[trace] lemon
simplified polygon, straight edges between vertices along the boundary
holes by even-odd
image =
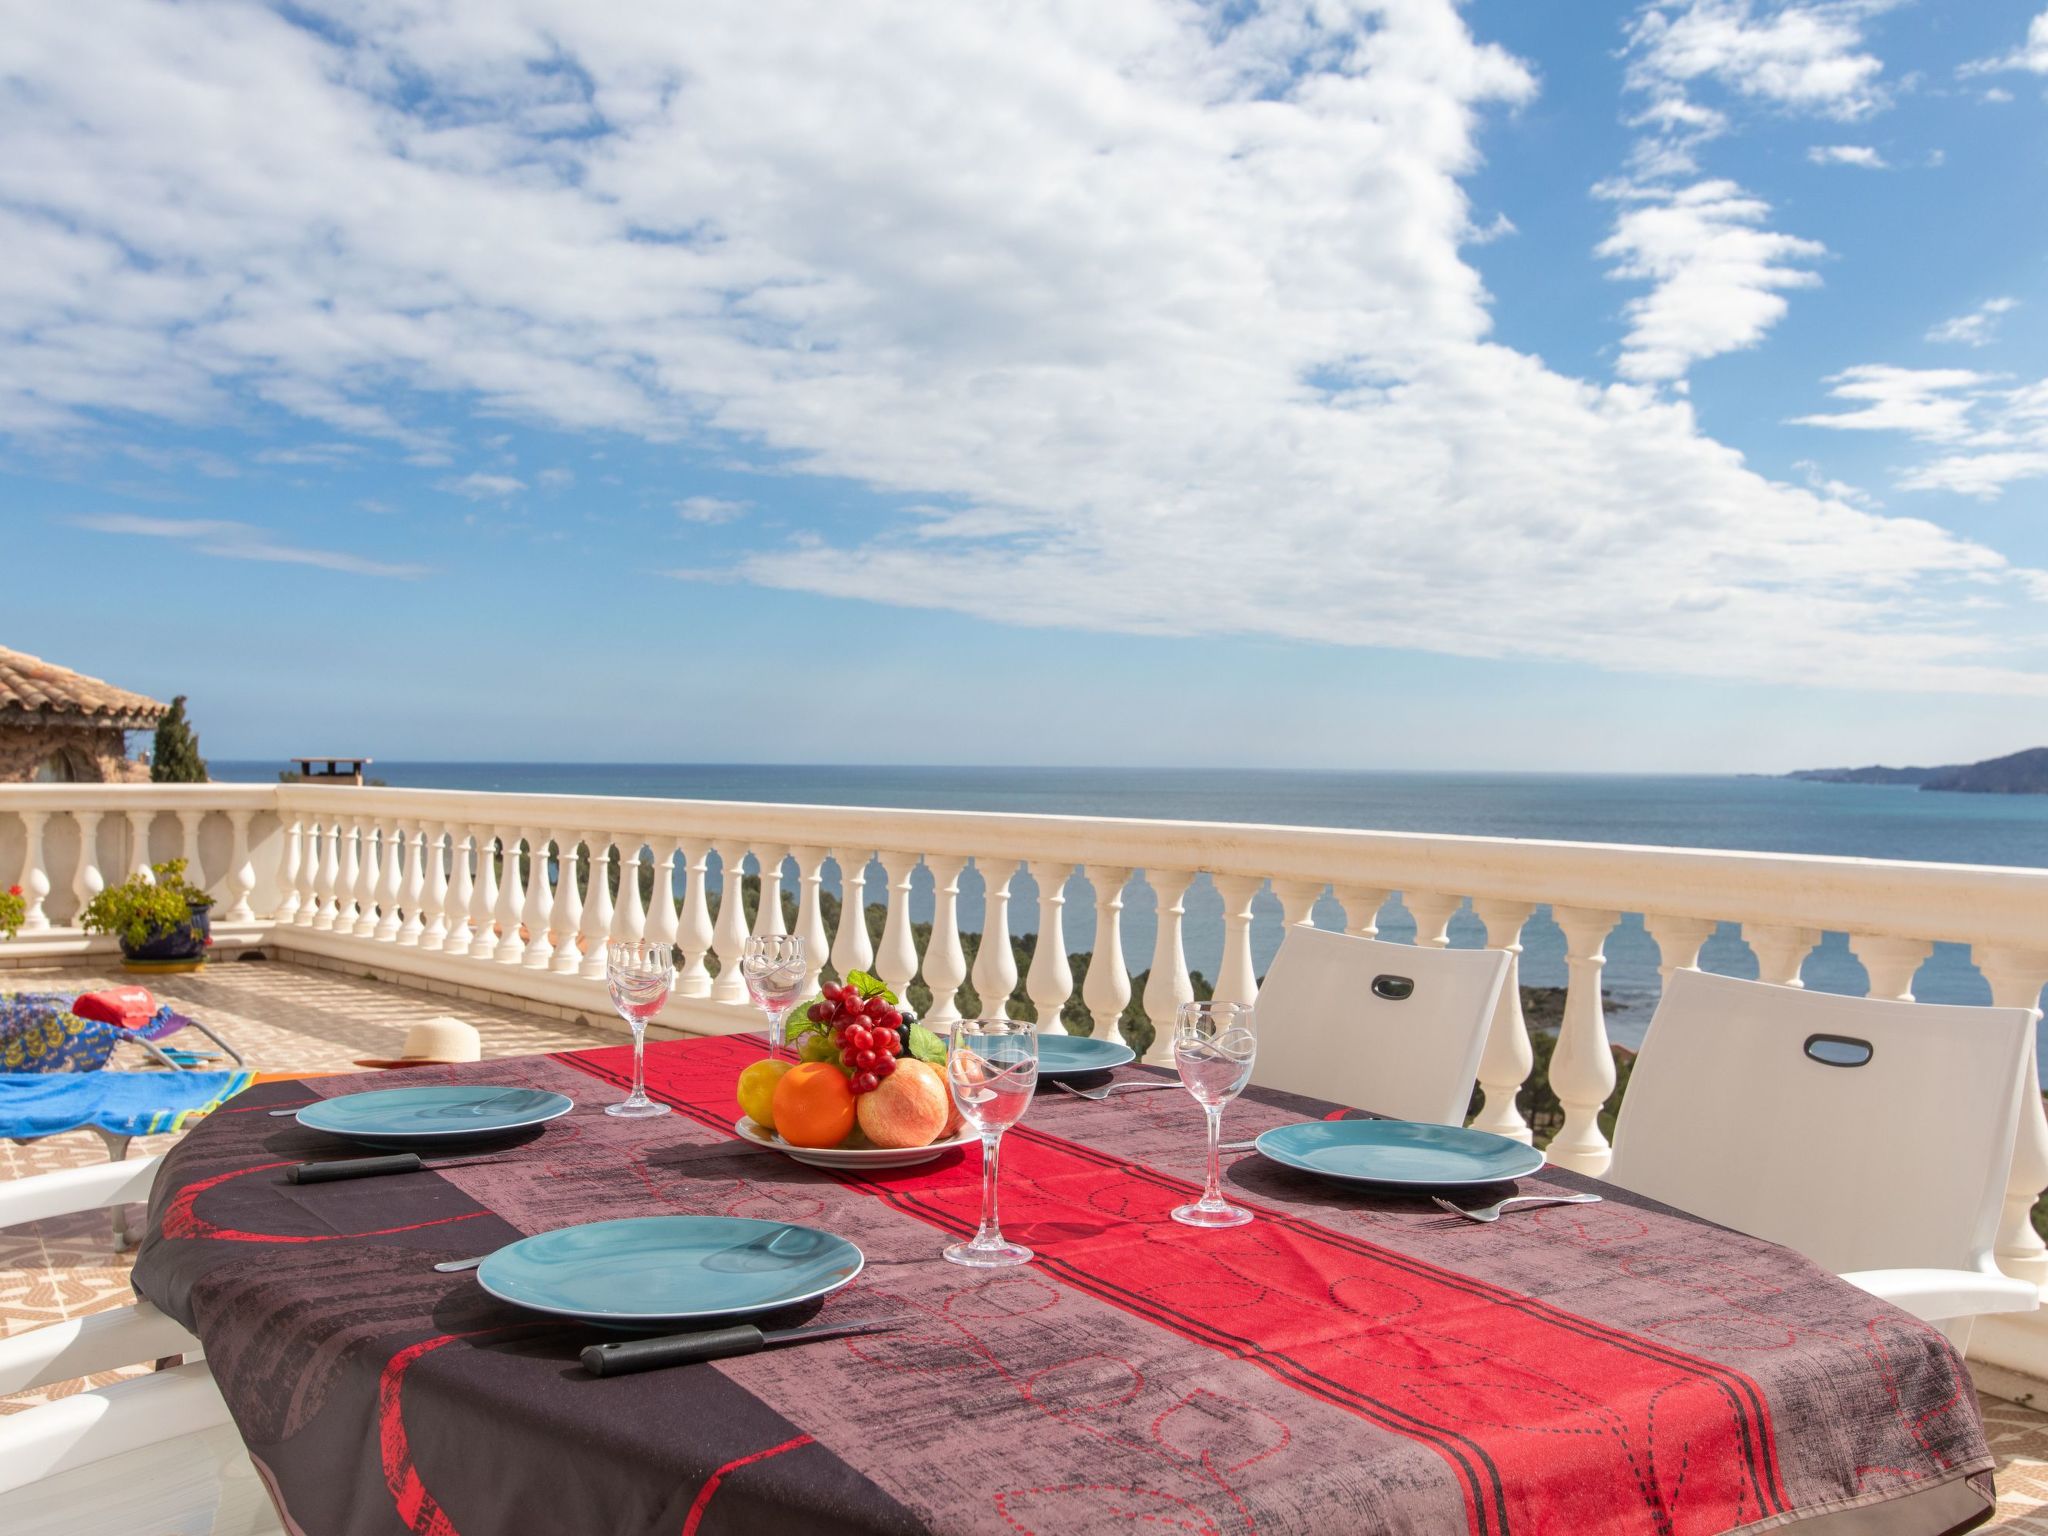
[[[780,1059],[763,1059],[748,1066],[740,1074],[737,1085],[737,1100],[742,1112],[764,1130],[775,1131],[775,1121],[772,1107],[775,1088],[795,1063]]]

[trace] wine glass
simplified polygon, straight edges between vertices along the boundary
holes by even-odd
[[[1034,1257],[1030,1249],[1002,1238],[998,1222],[997,1193],[1000,1141],[1004,1132],[1022,1117],[1035,1091],[1038,1071],[1038,1039],[1035,1025],[1028,1021],[1001,1018],[956,1021],[947,1046],[947,1077],[954,1101],[966,1123],[981,1135],[983,1147],[982,1211],[978,1230],[971,1240],[946,1246],[942,1255],[949,1261],[969,1267],[998,1267],[1025,1263]]]
[[[1204,1192],[1198,1201],[1177,1208],[1170,1213],[1175,1220],[1196,1227],[1233,1227],[1253,1220],[1252,1212],[1229,1204],[1222,1195],[1219,1145],[1222,1107],[1245,1087],[1250,1077],[1256,1052],[1256,1024],[1251,1004],[1193,1000],[1178,1007],[1175,1024],[1174,1061],[1183,1083],[1204,1109],[1207,1123],[1207,1171]]]
[[[670,1106],[649,1099],[644,1088],[644,1039],[646,1022],[661,1011],[673,986],[674,970],[672,946],[665,942],[637,940],[616,940],[606,943],[607,978],[613,1006],[630,1027],[633,1037],[633,1081],[631,1093],[624,1101],[606,1106],[606,1114],[627,1117],[650,1117],[670,1113]]]
[[[780,1057],[784,1047],[786,1019],[801,996],[806,973],[805,948],[801,937],[790,935],[751,936],[745,941],[740,960],[741,973],[752,1001],[764,1011],[769,1021],[770,1057]]]

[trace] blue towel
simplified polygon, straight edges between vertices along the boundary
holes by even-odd
[[[123,1137],[182,1130],[187,1121],[211,1111],[255,1080],[253,1071],[103,1071],[90,1073],[0,1074],[0,1138],[33,1139],[91,1125]]]

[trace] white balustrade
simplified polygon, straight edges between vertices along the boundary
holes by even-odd
[[[820,846],[796,845],[790,850],[798,871],[799,897],[796,931],[804,946],[805,972],[800,994],[807,997],[817,990],[820,973],[826,963],[829,943],[823,912],[823,865],[828,852]]]
[[[446,933],[436,948],[448,955],[467,955],[474,938],[471,917],[474,904],[473,863],[480,855],[480,845],[471,826],[460,823],[449,823],[449,882],[446,904]]]
[[[230,824],[231,849],[229,870],[225,878],[227,899],[226,921],[233,923],[253,921],[254,913],[249,900],[256,883],[256,874],[251,858],[249,831],[253,812],[235,809],[227,812]]]
[[[1145,1010],[1155,1033],[1143,1059],[1152,1064],[1171,1065],[1173,1060],[1173,1031],[1180,1006],[1193,1000],[1193,987],[1184,952],[1184,895],[1193,877],[1189,871],[1148,868],[1145,876],[1154,893],[1157,909],[1154,950],[1144,993]]]
[[[831,956],[832,966],[842,979],[856,971],[866,971],[873,964],[873,950],[867,926],[865,899],[866,875],[872,851],[861,849],[839,849],[832,854],[841,872],[842,897],[840,921],[834,935]]]
[[[711,996],[713,981],[707,962],[714,944],[716,930],[709,899],[708,872],[711,843],[703,834],[688,837],[689,851],[686,856],[686,889],[678,925],[677,942],[684,954],[676,989],[678,997],[703,998]]]
[[[1533,1135],[1516,1101],[1533,1068],[1533,1053],[1521,1001],[1519,978],[1522,930],[1534,910],[1530,903],[1483,899],[1474,903],[1474,914],[1485,927],[1487,945],[1509,954],[1508,968],[1483,1050],[1477,1078],[1484,1095],[1482,1110],[1473,1122],[1475,1127],[1527,1143]]]
[[[1909,1002],[1913,1000],[1913,982],[1922,964],[1932,955],[1934,946],[1930,941],[1875,935],[1853,935],[1850,940],[1851,949],[1864,966],[1868,975],[1870,996]]]
[[[1090,1011],[1094,1037],[1121,1040],[1120,1021],[1133,992],[1123,956],[1121,926],[1124,887],[1132,875],[1131,869],[1105,865],[1089,865],[1084,872],[1095,891],[1096,925],[1093,949],[1083,987],[1083,1001]]]
[[[584,943],[578,974],[585,978],[602,981],[607,975],[606,947],[613,934],[615,910],[612,894],[612,880],[614,876],[614,839],[608,834],[594,833],[588,837],[589,859],[581,927]],[[615,857],[623,860],[621,849]]]
[[[714,845],[721,860],[721,884],[719,908],[715,919],[713,943],[720,967],[710,994],[714,1001],[733,1003],[749,1000],[739,966],[749,928],[744,909],[744,861],[747,850],[745,842],[721,841]]]
[[[550,848],[548,839],[543,829],[529,828],[525,838],[528,850],[526,891],[522,911],[522,926],[526,935],[520,963],[529,969],[546,971],[551,968],[554,953],[549,924],[556,894],[549,880]]]
[[[284,825],[279,870],[280,902],[272,915],[275,922],[303,924],[304,901],[303,822],[297,814],[288,811],[282,814]]]
[[[1212,994],[1217,1001],[1251,1004],[1256,1001],[1257,989],[1251,943],[1254,900],[1266,882],[1260,875],[1216,874],[1211,877],[1224,903],[1224,941],[1221,963]]]
[[[1274,882],[1274,892],[1282,907],[1284,927],[1314,927],[1313,909],[1325,888],[1323,884],[1310,880],[1279,880]]]
[[[672,949],[677,945],[680,930],[678,911],[674,895],[674,877],[677,848],[674,838],[656,837],[649,845],[652,876],[647,901],[643,937],[650,942],[665,944]]]
[[[382,827],[380,840],[382,860],[378,889],[379,917],[373,934],[381,942],[396,943],[403,924],[400,904],[409,876],[406,867],[409,838],[402,823],[392,823]]]
[[[82,912],[105,887],[105,879],[99,863],[99,829],[102,817],[100,812],[82,810],[74,813],[79,835],[79,853],[72,886],[75,901],[74,914]]]
[[[491,960],[497,948],[496,920],[499,896],[499,874],[501,862],[510,862],[509,850],[502,855],[493,828],[480,824],[475,830],[475,871],[471,907],[471,937],[469,953],[472,958]]]
[[[525,941],[520,934],[525,900],[525,875],[520,827],[504,826],[499,829],[498,840],[502,854],[498,872],[498,898],[494,913],[498,937],[491,956],[500,965],[519,965],[524,959]]]
[[[932,996],[924,1023],[942,1034],[961,1016],[956,993],[969,974],[959,929],[959,884],[967,861],[961,856],[935,855],[926,860],[934,881],[934,914],[931,935],[922,963],[923,979]]]
[[[781,897],[784,861],[788,854],[788,849],[772,846],[756,846],[754,853],[759,873],[759,898],[752,934],[759,937],[782,936],[787,932]]]
[[[125,813],[129,828],[130,857],[129,862],[129,878],[140,878],[145,883],[153,883],[154,878],[151,866],[150,839],[156,812],[148,809],[130,809]]]
[[[205,813],[204,809],[181,808],[174,812],[181,828],[181,855],[185,863],[184,877],[189,885],[196,890],[206,891],[209,884],[200,856],[200,829]]]
[[[975,864],[984,881],[984,926],[970,976],[979,999],[979,1017],[990,1019],[1010,1018],[1008,1007],[1019,978],[1008,922],[1011,887],[1018,861],[1011,859],[976,857]]]
[[[645,936],[647,918],[641,895],[641,841],[623,834],[619,842],[618,887],[612,937],[622,941],[638,941]]]
[[[315,888],[316,892],[315,915],[312,927],[321,932],[333,930],[339,921],[341,888],[340,843],[341,830],[338,819],[328,818],[318,826],[320,866]]]
[[[1804,985],[1801,975],[1804,962],[1819,940],[1820,934],[1814,930],[1788,926],[1766,925],[1745,925],[1744,935],[1759,962],[1759,979],[1765,982],[1798,988]]]
[[[358,863],[355,887],[356,909],[352,932],[358,937],[373,937],[376,931],[381,869],[380,858],[382,852],[381,833],[372,822],[364,821],[356,825],[356,845],[358,852]]]
[[[336,909],[331,929],[338,933],[355,933],[361,912],[359,902],[359,885],[364,865],[360,849],[361,832],[355,823],[337,824],[336,834],[341,856],[340,875],[335,888]]]
[[[583,956],[580,944],[582,921],[582,843],[573,831],[556,830],[552,838],[556,851],[556,871],[554,903],[549,915],[549,928],[556,942],[550,961],[550,969],[558,975],[579,974]]]
[[[1422,947],[1447,948],[1449,943],[1448,929],[1450,921],[1462,904],[1462,897],[1431,891],[1413,891],[1403,890],[1403,902],[1415,920],[1417,927],[1415,943]]]
[[[447,905],[449,890],[448,856],[444,846],[449,830],[446,824],[438,821],[421,821],[420,826],[417,867],[421,877],[412,894],[412,900],[419,910],[417,927],[408,919],[407,930],[411,935],[409,942],[402,933],[401,942],[430,951],[440,951],[447,937]]]
[[[1549,1065],[1549,1082],[1563,1109],[1564,1125],[1547,1150],[1551,1161],[1574,1171],[1597,1176],[1605,1172],[1612,1152],[1597,1119],[1617,1080],[1605,1024],[1602,988],[1605,939],[1619,920],[1619,912],[1554,906],[1552,915],[1566,937],[1568,974],[1566,1004],[1558,1040]]]
[[[1387,890],[1347,886],[1338,888],[1336,894],[1346,913],[1347,925],[1346,931],[1355,936],[1371,939],[1378,937],[1377,916],[1391,893]]]
[[[1065,1030],[1062,1010],[1074,987],[1064,934],[1063,917],[1066,883],[1075,866],[1063,860],[1031,860],[1029,870],[1038,888],[1038,934],[1025,982],[1027,995],[1036,1010],[1039,1033],[1044,1034]]]
[[[2039,1285],[2048,1284],[2048,1248],[2034,1228],[2031,1213],[2044,1188],[2048,1188],[2048,1120],[2039,1091],[2025,1092],[2005,1204],[1995,1247],[1997,1260],[2004,1272]],[[2029,948],[1985,946],[1976,951],[1975,961],[1990,986],[1994,1006],[2027,1008],[2039,1022],[2043,987],[2048,984],[2048,951]],[[2031,1086],[2037,1083],[2037,1064],[2030,1050],[2023,1079]]]
[[[25,904],[26,914],[19,927],[22,932],[34,934],[46,931],[51,925],[43,906],[51,888],[45,866],[44,832],[49,814],[39,810],[26,810],[21,813],[24,829],[25,843],[24,862],[18,884]]]
[[[915,946],[911,918],[912,879],[918,860],[915,854],[884,851],[878,855],[887,876],[889,893],[884,929],[875,959],[875,972],[900,999],[907,999],[909,988],[918,971],[919,959]]]

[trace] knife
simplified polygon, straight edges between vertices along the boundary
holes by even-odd
[[[414,1153],[300,1163],[286,1169],[286,1181],[296,1184],[306,1184],[455,1167],[484,1165],[504,1160],[497,1158],[440,1159],[430,1164]]]
[[[584,1369],[594,1376],[613,1376],[663,1367],[747,1355],[767,1348],[839,1337],[895,1331],[902,1325],[885,1322],[822,1324],[766,1331],[747,1323],[724,1328],[588,1346],[579,1355]]]

